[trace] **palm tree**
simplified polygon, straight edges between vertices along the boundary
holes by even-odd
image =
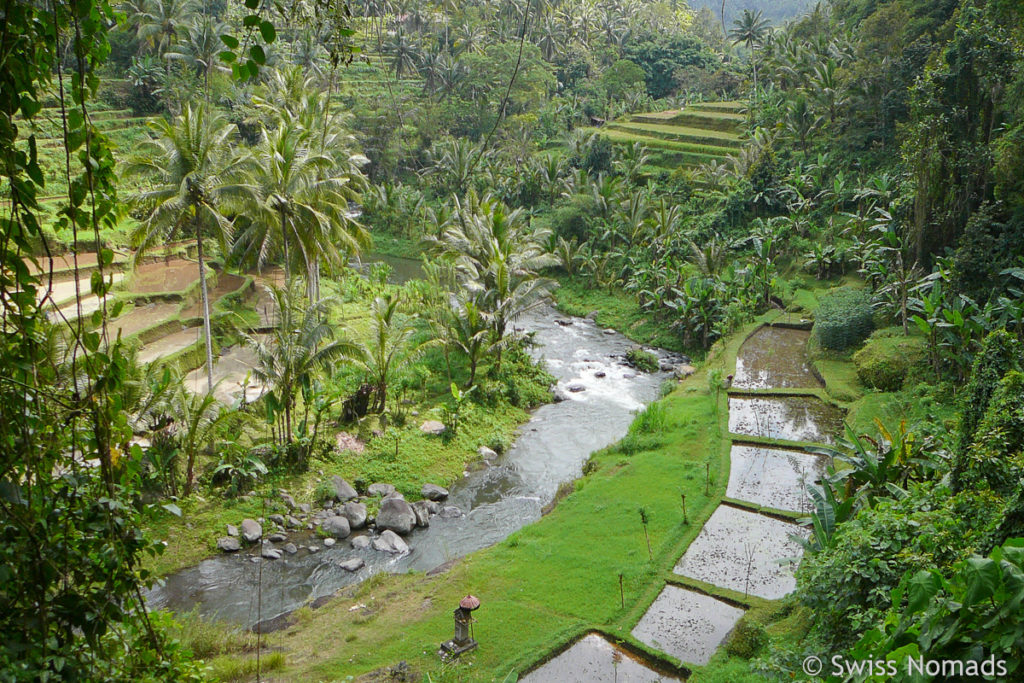
[[[164,54],[165,59],[182,61],[202,75],[204,80],[204,95],[209,101],[209,74],[215,69],[226,70],[218,64],[219,60],[218,56],[223,47],[220,36],[229,32],[227,25],[208,14],[193,19],[188,25],[178,44]]]
[[[237,182],[243,162],[230,145],[238,130],[220,114],[210,114],[203,104],[193,108],[190,104],[175,120],[155,119],[150,125],[159,137],[142,142],[138,151],[127,164],[127,172],[149,182],[149,189],[140,190],[131,199],[136,205],[152,211],[132,233],[136,263],[153,245],[166,243],[174,236],[183,234],[195,237],[202,302],[209,392],[213,390],[213,368],[210,311],[205,264],[204,239],[211,236],[225,252],[232,226],[224,211],[231,205],[241,203],[247,195],[247,187]]]
[[[401,297],[390,294],[375,298],[371,305],[370,336],[368,340],[356,339],[350,342],[345,357],[368,376],[376,395],[373,410],[383,412],[386,408],[388,386],[396,370],[407,365],[415,360],[432,345],[436,344],[436,340],[414,341],[416,330],[413,317],[400,314]]]
[[[389,55],[396,79],[401,77],[405,71],[415,71],[420,52],[415,42],[408,37],[400,24],[391,34],[383,45],[383,52]]]
[[[175,425],[178,445],[186,457],[186,473],[184,491],[185,497],[190,494],[195,483],[195,463],[200,452],[211,444],[219,429],[231,412],[223,409],[223,405],[215,398],[212,389],[204,394],[194,394],[186,389],[183,384],[179,384],[177,390],[172,394],[168,407]]]
[[[134,14],[130,21],[136,25],[136,36],[139,41],[148,46],[158,55],[163,55],[170,47],[177,36],[179,28],[187,22],[196,9],[195,0],[145,0],[133,8]]]
[[[254,377],[268,387],[273,387],[270,400],[275,410],[283,419],[281,431],[283,443],[291,443],[293,438],[292,418],[298,390],[312,385],[314,376],[337,359],[357,351],[351,343],[333,340],[333,327],[327,322],[327,313],[333,299],[323,299],[310,303],[301,298],[292,281],[284,287],[272,287],[270,291],[279,314],[279,322],[266,340],[253,336],[248,341],[256,356]]]
[[[491,348],[490,339],[490,326],[485,313],[486,299],[483,292],[473,292],[466,289],[460,289],[456,292],[449,295],[448,305],[442,314],[444,318],[441,322],[447,344],[464,354],[469,364],[469,376],[466,383],[466,388],[473,387],[479,363],[483,355]]]
[[[290,279],[296,261],[305,268],[308,298],[315,301],[318,297],[318,278],[320,263],[335,268],[344,263],[344,256],[355,254],[368,245],[369,237],[365,230],[348,217],[349,199],[346,193],[351,176],[339,169],[335,157],[314,151],[319,142],[319,131],[310,132],[293,119],[285,119],[273,130],[263,130],[261,140],[250,159],[247,178],[252,190],[246,213],[249,223],[235,245],[261,268],[279,248],[285,270],[286,279]]]
[[[753,72],[753,83],[755,99],[757,95],[757,50],[764,45],[770,30],[770,22],[764,18],[760,9],[755,12],[745,9],[740,19],[735,20],[733,30],[728,33],[734,44],[743,43],[751,53],[751,60]]]
[[[492,343],[497,352],[496,367],[500,369],[503,348],[509,343],[507,334],[509,325],[520,316],[541,303],[551,293],[554,282],[539,275],[541,269],[557,264],[557,258],[543,246],[549,232],[532,230],[520,209],[509,212],[501,203],[490,198],[478,199],[472,195],[465,207],[456,199],[458,216],[451,221],[441,238],[435,241],[440,250],[454,259],[463,287],[485,293],[485,312],[491,328]]]

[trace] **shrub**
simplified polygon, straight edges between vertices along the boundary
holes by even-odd
[[[730,655],[746,659],[750,659],[759,653],[767,643],[767,635],[765,629],[759,624],[751,622],[747,619],[741,619],[736,625],[732,632],[726,645],[726,650]]]
[[[627,361],[639,370],[646,372],[656,372],[659,368],[659,363],[656,355],[638,347],[634,347],[627,351],[626,356]]]
[[[858,378],[864,385],[883,391],[896,391],[901,388],[910,368],[921,359],[923,352],[923,340],[916,338],[876,338],[877,334],[860,350],[853,356]]]
[[[828,349],[844,350],[855,346],[868,337],[874,328],[870,298],[866,291],[847,288],[841,288],[821,298],[819,307],[815,315],[815,333],[821,346]]]

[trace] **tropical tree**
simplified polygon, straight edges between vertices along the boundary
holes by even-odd
[[[557,264],[557,258],[544,247],[548,232],[531,229],[521,210],[509,211],[504,205],[490,197],[479,199],[472,195],[464,205],[457,200],[457,214],[440,238],[434,241],[440,251],[454,260],[462,286],[472,291],[482,292],[486,315],[491,327],[491,342],[497,353],[496,367],[500,368],[503,348],[510,342],[507,336],[509,325],[520,316],[541,303],[551,293],[554,282],[539,275],[541,269]]]
[[[163,55],[165,59],[180,61],[195,69],[203,78],[205,98],[209,100],[209,84],[210,74],[216,69],[225,70],[223,66],[219,66],[219,54],[223,48],[220,36],[229,32],[226,24],[209,15],[204,15],[194,18],[187,26],[178,43]]]
[[[270,291],[279,317],[279,324],[265,337],[251,336],[248,341],[255,353],[257,361],[253,373],[256,379],[272,389],[267,398],[271,415],[281,415],[282,442],[289,445],[293,439],[293,417],[298,391],[308,391],[313,385],[315,375],[339,358],[357,352],[356,347],[349,342],[334,340],[334,329],[327,320],[327,313],[334,300],[324,299],[310,303],[300,296],[293,282],[284,287],[271,287]]]
[[[205,393],[194,394],[187,389],[180,383],[169,401],[168,408],[175,427],[175,434],[179,451],[185,455],[186,469],[183,495],[189,496],[195,484],[195,463],[200,453],[205,449],[209,449],[217,436],[222,425],[230,414],[216,398],[212,390]]]
[[[191,19],[196,10],[195,0],[145,0],[135,6],[130,21],[136,26],[136,38],[158,55],[163,55],[173,44],[179,33],[179,29]]]
[[[743,43],[750,52],[753,76],[753,91],[756,99],[758,88],[758,66],[757,51],[764,45],[770,30],[770,22],[764,18],[761,10],[753,11],[745,9],[739,19],[735,20],[733,29],[728,33],[734,44]]]
[[[356,254],[369,244],[368,232],[348,216],[352,169],[339,168],[336,157],[326,152],[318,152],[321,131],[310,131],[296,119],[286,117],[272,130],[263,129],[261,140],[247,164],[247,179],[252,188],[246,214],[248,226],[239,236],[238,247],[261,267],[280,249],[287,280],[291,277],[296,262],[304,266],[308,299],[317,300],[319,292],[318,281],[321,264],[336,268],[343,264],[345,256]]]
[[[204,105],[189,106],[172,121],[157,119],[150,124],[158,138],[140,143],[139,151],[127,162],[127,172],[143,180],[149,186],[132,195],[134,204],[151,212],[131,234],[137,263],[153,245],[163,244],[178,235],[192,237],[196,240],[206,352],[208,391],[213,390],[213,364],[210,310],[206,273],[204,239],[213,238],[225,253],[233,226],[226,213],[231,206],[240,206],[249,195],[247,186],[239,182],[243,161],[230,145],[237,132],[236,127],[219,114],[210,112]]]
[[[431,339],[416,341],[415,317],[400,313],[401,296],[388,294],[375,298],[371,304],[370,317],[370,334],[368,339],[363,339],[354,333],[344,356],[367,375],[374,389],[375,396],[373,411],[382,412],[386,409],[388,387],[397,370],[414,361],[431,346],[437,344],[436,340]]]

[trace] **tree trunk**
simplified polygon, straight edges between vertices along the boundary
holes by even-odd
[[[286,219],[283,210],[281,213],[281,225],[283,249],[283,253],[285,280],[286,286],[289,286],[291,277],[290,268],[289,247],[288,238],[286,230]]]
[[[197,216],[195,222],[197,245],[197,252],[203,314],[206,359],[208,386],[208,394],[213,388],[213,365],[210,311],[207,285],[202,236]]]
[[[726,0],[722,0],[721,11],[721,19],[723,31],[723,42],[728,41],[728,32],[726,24],[725,15],[725,10]]]

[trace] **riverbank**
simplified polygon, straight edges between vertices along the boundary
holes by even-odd
[[[176,501],[183,514],[179,517],[161,511],[146,521],[144,529],[150,538],[164,541],[164,553],[146,560],[144,567],[158,578],[193,565],[218,553],[217,539],[224,536],[228,524],[237,526],[242,519],[289,513],[279,493],[286,490],[297,502],[316,502],[317,490],[335,474],[353,483],[392,483],[408,500],[418,500],[423,483],[448,485],[461,479],[469,466],[480,460],[480,445],[501,452],[513,442],[518,428],[528,420],[531,409],[551,399],[548,387],[553,379],[534,365],[522,354],[508,354],[505,371],[517,375],[515,397],[494,390],[486,406],[469,401],[463,408],[456,434],[442,437],[420,430],[423,421],[445,421],[446,409],[452,400],[446,363],[440,350],[431,350],[412,367],[402,368],[404,374],[414,378],[400,397],[393,398],[388,425],[372,414],[357,422],[336,425],[333,418],[323,428],[329,448],[311,461],[308,471],[300,473],[272,473],[262,478],[250,495],[232,497],[205,486],[189,498]],[[344,301],[330,312],[333,327],[369,336],[369,314],[372,297],[383,292],[399,293],[400,285],[355,285],[356,275],[350,282],[324,281],[325,293],[337,293]],[[342,398],[358,385],[358,379],[350,371],[330,379]],[[463,367],[453,367],[454,380],[461,383],[466,372]],[[342,446],[333,447],[340,434],[346,435]]]
[[[267,636],[269,646],[281,649],[287,662],[281,677],[294,680],[337,679],[386,668],[404,660],[416,673],[467,680],[500,680],[512,672],[521,673],[591,629],[625,640],[672,670],[679,665],[631,638],[631,627],[661,589],[674,564],[726,493],[729,468],[726,395],[708,389],[707,370],[732,366],[745,334],[737,334],[717,347],[705,368],[682,382],[635,421],[625,440],[594,454],[581,477],[551,513],[493,547],[471,554],[439,575],[379,575],[316,608],[299,610],[292,628]],[[483,602],[474,631],[482,647],[453,665],[441,665],[435,653],[438,644],[451,635],[451,608],[468,592],[478,596]],[[651,550],[649,555],[639,509],[647,513]],[[683,520],[682,496],[686,499],[686,524]],[[765,601],[750,599],[756,610]]]

